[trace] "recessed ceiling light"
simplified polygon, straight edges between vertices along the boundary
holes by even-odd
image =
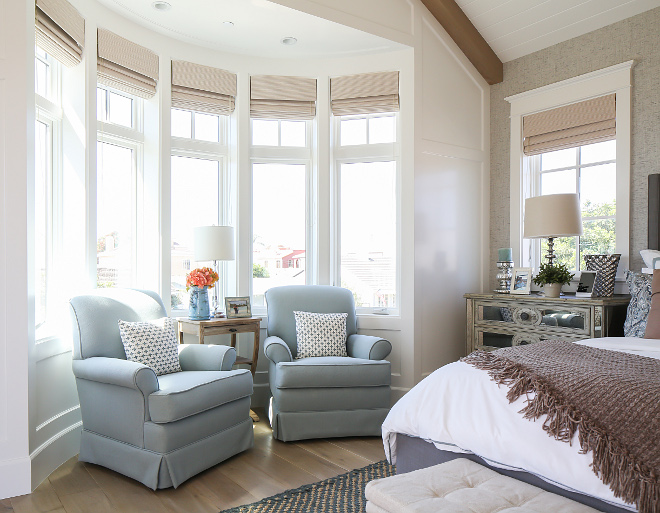
[[[157,10],[162,11],[166,11],[171,9],[172,8],[171,4],[165,1],[161,0],[157,0],[152,3],[152,7]]]
[[[222,24],[229,27],[233,27],[234,25],[235,24],[231,21],[223,21]]]
[[[283,37],[285,38],[281,39],[281,44],[286,45],[294,45],[297,43],[297,39],[294,37]]]

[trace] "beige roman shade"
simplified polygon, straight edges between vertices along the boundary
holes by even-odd
[[[250,114],[252,118],[308,120],[315,118],[316,110],[316,79],[290,76],[279,76],[263,75],[261,76],[252,76],[250,83],[251,90],[250,97]]]
[[[60,62],[69,67],[75,66],[81,62],[85,35],[85,20],[71,4],[65,0],[37,0],[35,13],[36,39],[37,45]]]
[[[616,135],[616,107],[615,94],[612,94],[529,115],[523,117],[523,150],[525,155],[532,155],[614,139]]]
[[[144,98],[149,98],[155,95],[158,76],[159,61],[157,55],[148,49],[121,37],[107,30],[98,28],[98,57],[97,78],[98,82],[116,89]]]
[[[236,75],[224,70],[183,61],[172,61],[172,107],[223,115],[228,115],[234,112],[236,91]]]
[[[337,77],[331,79],[331,108],[334,116],[362,114],[393,112],[399,111],[399,71],[371,73]]]

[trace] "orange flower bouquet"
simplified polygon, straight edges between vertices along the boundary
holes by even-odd
[[[190,287],[196,287],[201,288],[213,286],[218,281],[219,277],[217,273],[212,269],[208,267],[204,267],[202,268],[197,268],[191,271],[187,274],[186,285],[187,285],[186,290],[189,290]]]

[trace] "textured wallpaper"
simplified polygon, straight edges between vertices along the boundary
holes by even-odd
[[[495,263],[498,248],[509,247],[509,195],[510,173],[509,166],[510,104],[503,98],[630,60],[634,60],[632,95],[631,197],[630,265],[633,270],[639,270],[643,264],[639,251],[647,246],[647,175],[660,172],[660,7],[636,16],[504,64],[504,81],[491,87],[491,206],[490,251],[491,261]],[[491,288],[495,286],[495,270],[491,274]]]

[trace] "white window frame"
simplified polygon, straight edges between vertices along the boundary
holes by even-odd
[[[253,297],[253,250],[252,241],[254,236],[253,231],[253,168],[254,164],[272,164],[305,165],[305,189],[306,193],[305,204],[305,283],[309,285],[314,283],[313,278],[316,274],[317,261],[313,241],[315,240],[314,227],[318,225],[314,210],[315,199],[313,185],[313,174],[315,170],[313,163],[313,133],[314,125],[313,120],[303,120],[306,124],[306,147],[252,145],[254,119],[250,118],[250,162],[249,166],[250,178],[250,224],[249,295]],[[266,316],[266,306],[260,306],[252,305],[252,315]],[[286,120],[274,119],[271,121],[278,121],[278,143],[281,142],[281,121],[290,121]]]
[[[341,286],[341,186],[340,180],[342,164],[378,162],[395,162],[396,170],[396,247],[395,282],[397,303],[395,307],[356,307],[356,314],[361,315],[369,315],[373,314],[399,316],[401,309],[401,262],[402,258],[401,237],[401,139],[400,118],[399,113],[381,113],[341,116],[333,116],[332,157],[332,240],[331,279],[334,286]],[[393,115],[395,119],[396,139],[394,143],[381,143],[369,144],[369,119]],[[351,119],[367,119],[367,143],[360,145],[349,145],[341,146],[341,121]]]
[[[61,106],[61,63],[48,54],[45,62],[49,65],[47,98],[35,92],[35,120],[47,124],[49,135],[49,166],[48,203],[47,207],[50,229],[47,235],[47,251],[46,264],[47,268],[46,297],[46,320],[36,327],[35,336],[37,345],[55,338],[58,320],[54,317],[53,306],[57,300],[57,295],[53,281],[56,273],[55,262],[59,262],[62,249],[62,126],[63,113]],[[35,60],[45,60],[36,54],[35,46]]]
[[[36,96],[43,98],[57,105],[61,105],[61,63],[51,55],[41,48],[46,54],[46,58],[37,55],[36,51],[39,45],[35,45],[35,76],[36,74],[36,61],[38,60],[45,63],[48,67],[47,78],[47,94],[45,97],[36,93]],[[35,93],[36,91],[36,83],[35,85]]]
[[[532,262],[523,260],[523,220],[524,198],[531,194],[531,184],[524,181],[530,159],[524,158],[523,149],[522,122],[524,116],[605,95],[616,93],[616,252],[622,254],[617,281],[621,281],[629,265],[630,173],[631,113],[631,99],[632,67],[635,61],[628,61],[623,63],[505,98],[511,105],[510,145],[510,243],[513,249],[514,262],[531,267]]]
[[[229,127],[229,115],[219,115],[219,142],[214,142],[194,139],[194,111],[186,109],[175,108],[179,110],[191,112],[191,138],[171,136],[171,157],[197,158],[198,159],[218,162],[219,178],[218,204],[219,206],[218,217],[220,225],[229,224],[231,203],[229,196],[230,191],[228,131]],[[219,285],[218,298],[220,305],[224,305],[224,298],[228,296],[229,291],[227,262],[218,262]],[[183,304],[171,310],[173,316],[178,315],[187,316],[188,305]],[[171,279],[172,273],[170,268],[168,286],[171,291]],[[194,260],[190,260],[190,269],[193,269]],[[171,248],[166,249],[171,252]]]
[[[133,128],[127,127],[109,122],[105,122],[97,119],[97,142],[106,143],[129,149],[133,152],[131,179],[133,189],[131,193],[131,221],[134,232],[131,259],[132,264],[131,281],[132,286],[139,287],[143,286],[140,279],[143,273],[139,271],[147,265],[143,260],[145,251],[141,247],[144,236],[144,213],[141,208],[140,199],[144,197],[144,144],[143,121],[143,104],[142,99],[97,83],[97,88],[106,90],[133,99],[132,106]],[[98,189],[94,195],[89,208],[97,209]],[[94,288],[97,284],[98,268],[96,261],[94,264],[95,274]],[[98,213],[96,214],[97,224],[94,228],[95,240],[98,240],[97,228],[98,224]]]

